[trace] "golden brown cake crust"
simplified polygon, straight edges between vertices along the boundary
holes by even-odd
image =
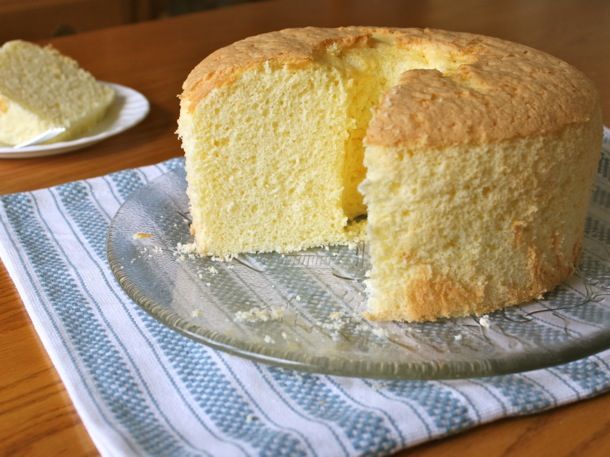
[[[323,50],[329,45],[333,43],[348,47],[360,39],[365,39],[371,34],[366,29],[354,27],[340,28],[323,28],[307,27],[295,29],[287,29],[249,37],[217,50],[200,62],[191,72],[183,85],[182,99],[188,100],[192,107],[212,89],[232,81],[240,73],[263,63],[268,62],[300,66],[313,62],[317,51]]]
[[[305,66],[316,61],[316,55],[334,43],[343,49],[369,43],[373,37],[403,47],[415,46],[436,47],[440,52],[467,62],[452,71],[411,70],[404,73],[399,84],[390,89],[384,97],[368,129],[365,142],[371,145],[388,146],[407,145],[413,149],[443,147],[459,144],[481,144],[558,131],[568,125],[587,122],[599,108],[596,90],[586,76],[570,65],[552,56],[525,46],[494,38],[472,34],[426,29],[398,29],[363,27],[350,27],[331,29],[309,27],[298,29],[287,29],[247,38],[214,52],[193,69],[183,86],[182,100],[191,110],[214,88],[231,82],[242,72],[268,62],[274,65]]]
[[[414,147],[443,147],[459,144],[484,144],[516,138],[555,132],[569,125],[587,123],[599,110],[597,93],[589,79],[577,69],[557,58],[525,46],[489,37],[434,31],[428,31],[432,37],[439,35],[448,38],[458,51],[474,57],[472,62],[460,66],[456,71],[443,74],[435,70],[416,70],[405,72],[399,85],[390,89],[381,104],[368,130],[367,143],[385,146],[393,146],[406,143]]]

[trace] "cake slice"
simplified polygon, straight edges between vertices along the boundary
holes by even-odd
[[[17,40],[5,43],[0,49],[0,143],[15,145],[26,141],[52,128],[65,128],[64,133],[54,138],[52,142],[70,139],[86,131],[102,119],[114,98],[114,90],[108,86],[98,82],[90,73],[80,68],[76,61],[61,54],[51,47],[41,47],[25,41]]]

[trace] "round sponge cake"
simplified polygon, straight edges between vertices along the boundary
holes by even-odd
[[[201,254],[229,256],[244,252],[291,251],[325,244],[367,239],[372,265],[367,284],[369,294],[367,315],[371,318],[416,321],[487,312],[536,298],[571,275],[579,258],[589,197],[599,155],[602,129],[598,95],[588,78],[567,63],[534,49],[494,38],[436,30],[351,27],[335,29],[308,28],[284,30],[248,38],[212,53],[195,68],[184,83],[178,131],[185,149],[188,187],[196,246]]]

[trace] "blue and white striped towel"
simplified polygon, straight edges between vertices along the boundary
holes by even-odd
[[[0,255],[18,289],[36,329],[101,455],[199,456],[298,455],[327,456],[385,455],[430,439],[441,437],[507,416],[533,413],[595,395],[610,388],[610,351],[550,369],[482,379],[447,381],[378,381],[301,373],[250,362],[209,348],[165,328],[130,300],[115,281],[106,260],[105,247],[108,223],[129,193],[174,167],[182,166],[182,160],[174,159],[165,163],[32,192],[0,196]]]

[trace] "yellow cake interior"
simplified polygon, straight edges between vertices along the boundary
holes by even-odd
[[[333,45],[328,46],[315,63],[307,68],[294,68],[269,64],[248,71],[231,84],[216,88],[200,102],[194,116],[180,117],[179,130],[186,153],[189,198],[198,209],[192,216],[199,251],[225,257],[240,252],[290,251],[331,243],[340,243],[361,238],[365,224],[360,221],[352,223],[352,219],[367,214],[362,195],[357,188],[365,177],[363,137],[380,97],[397,82],[404,71],[415,68],[432,68],[449,72],[461,63],[460,57],[423,46],[419,48],[400,48],[380,39],[362,46],[343,49]],[[222,188],[222,199],[210,198]],[[205,214],[215,214],[212,220]]]

